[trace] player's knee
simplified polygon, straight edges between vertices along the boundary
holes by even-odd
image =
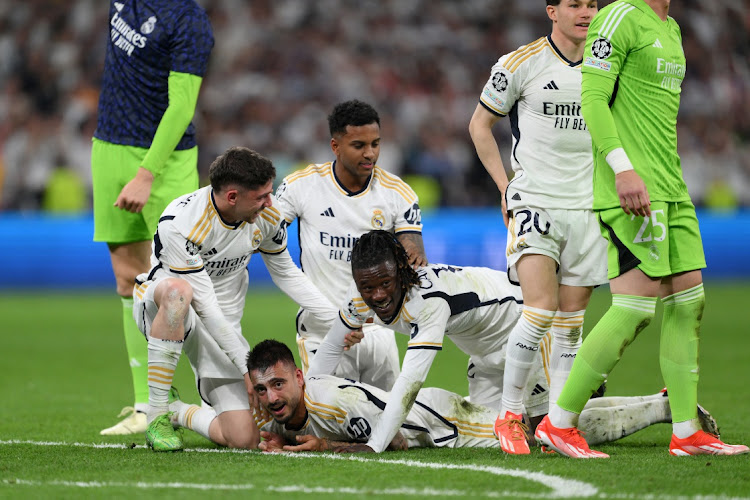
[[[226,445],[230,448],[243,449],[257,449],[260,439],[258,432],[251,432],[231,432],[228,436],[225,432],[224,436],[226,441]]]
[[[165,308],[173,312],[177,313],[181,312],[186,313],[193,296],[193,291],[191,285],[185,280],[177,278],[169,278],[160,283],[154,297],[157,305],[160,309]]]

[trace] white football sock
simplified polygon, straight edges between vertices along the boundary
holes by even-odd
[[[149,405],[147,413],[147,421],[149,425],[156,417],[168,413],[168,396],[178,361],[182,352],[183,341],[172,341],[149,337],[148,342],[148,371]]]
[[[172,422],[180,426],[194,431],[207,439],[211,440],[209,433],[210,424],[217,416],[212,407],[202,407],[192,404],[188,404],[178,400],[169,404],[169,411],[174,412],[171,418]]]
[[[577,351],[581,344],[581,339],[585,310],[567,312],[557,311],[552,324],[552,346],[550,358],[550,387],[549,402],[555,404],[559,396],[571,370]]]
[[[540,343],[552,324],[555,312],[546,310],[524,306],[522,314],[509,336],[506,352],[506,361],[503,379],[503,390],[501,411],[500,415],[504,416],[507,411],[517,414],[523,413],[523,400],[525,388],[528,381],[533,363],[538,353]]]

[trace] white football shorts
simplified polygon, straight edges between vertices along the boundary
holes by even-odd
[[[508,229],[506,254],[507,258],[509,278],[514,282],[518,282],[515,266],[521,256],[529,254],[545,255],[555,260],[558,264],[558,283],[570,286],[595,286],[607,283],[607,241],[602,237],[596,217],[592,210],[545,209],[533,207],[521,207],[513,210]]]

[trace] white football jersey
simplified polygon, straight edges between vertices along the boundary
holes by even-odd
[[[241,222],[237,223],[224,221],[217,211],[211,186],[207,186],[189,194],[181,196],[169,204],[161,216],[153,242],[151,260],[152,268],[150,272],[139,276],[137,281],[142,282],[166,275],[186,279],[193,288],[192,306],[198,314],[218,308],[229,321],[236,322],[241,318],[244,307],[248,284],[247,266],[252,254],[258,251],[272,254],[284,252],[286,245],[286,233],[281,228],[281,215],[275,207],[269,207],[260,212],[254,223]]]
[[[335,161],[322,164],[313,164],[286,177],[276,192],[276,206],[288,226],[295,218],[299,219],[300,263],[304,272],[324,295],[334,304],[339,304],[351,279],[351,249],[362,234],[374,229],[381,229],[397,233],[411,232],[422,233],[421,215],[417,196],[411,188],[397,176],[390,174],[376,165],[365,188],[358,192],[349,192],[337,179],[334,170]]]
[[[351,329],[358,329],[371,317],[374,323],[410,335],[407,350],[441,350],[445,334],[466,354],[480,356],[502,349],[509,333],[519,318],[522,308],[521,288],[511,283],[506,273],[488,268],[451,266],[442,264],[431,264],[418,270],[420,281],[419,286],[413,286],[404,297],[396,318],[389,323],[383,322],[365,303],[352,280],[344,307],[339,312],[340,319]]]
[[[506,192],[506,201],[509,210],[522,206],[546,208],[591,209],[593,202],[593,157],[591,139],[581,112],[581,62],[567,61],[548,35],[501,57],[492,68],[490,77],[480,97],[480,103],[490,112],[499,116],[510,115],[512,134],[511,164],[515,174]]]
[[[259,429],[282,435],[290,443],[296,443],[295,435],[312,435],[331,440],[347,442],[367,442],[373,429],[377,427],[390,394],[368,384],[327,375],[307,377],[304,393],[304,402],[307,409],[307,418],[300,430],[290,430],[273,420],[260,420],[255,416]],[[438,388],[426,388],[419,391],[415,402],[400,429],[410,448],[421,447],[499,447],[499,442],[494,434],[494,423],[497,417],[497,411],[469,403],[459,395]]]

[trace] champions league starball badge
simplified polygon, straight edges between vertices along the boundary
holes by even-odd
[[[612,52],[612,46],[609,40],[605,38],[597,38],[592,44],[592,53],[596,58],[601,59],[606,59]]]
[[[506,75],[502,72],[498,72],[493,75],[492,80],[492,84],[495,89],[499,92],[504,92],[508,87],[508,80]]]

